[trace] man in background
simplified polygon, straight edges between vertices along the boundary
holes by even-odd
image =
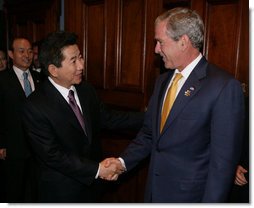
[[[21,37],[13,39],[10,43],[8,54],[11,59],[12,59],[13,65],[10,69],[6,70],[0,72],[0,152],[0,159],[3,160],[4,166],[4,170],[0,170],[5,173],[4,179],[6,183],[6,187],[3,189],[6,195],[5,202],[11,203],[26,202],[34,202],[33,194],[35,193],[33,189],[34,179],[31,174],[34,170],[33,163],[33,159],[31,155],[21,120],[21,108],[28,95],[37,88],[40,82],[39,73],[29,70],[30,65],[31,66],[33,54],[32,47],[28,39]]]
[[[40,72],[41,80],[45,80],[47,77],[42,70],[41,67],[39,60],[39,57],[40,49],[42,41],[37,41],[32,43],[33,55],[33,59],[30,69],[38,72],[39,74]]]
[[[7,67],[7,62],[6,55],[4,51],[5,50],[1,50],[0,48],[0,71],[5,70]]]

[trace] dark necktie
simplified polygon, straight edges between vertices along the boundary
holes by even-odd
[[[69,101],[69,105],[70,105],[78,120],[85,133],[86,133],[85,128],[84,119],[83,121],[83,116],[79,107],[77,104],[77,103],[74,96],[74,91],[72,90],[70,90],[68,95]]]
[[[30,83],[28,79],[28,73],[27,72],[23,72],[24,82],[24,91],[27,98],[32,92],[31,84]]]

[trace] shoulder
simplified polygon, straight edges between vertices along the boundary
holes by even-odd
[[[96,93],[96,91],[94,87],[89,83],[85,81],[82,81],[80,84],[76,85],[75,86],[75,87],[79,93],[84,93],[88,95],[92,94],[91,95],[97,94]]]
[[[223,92],[228,94],[226,95],[233,94],[238,95],[243,94],[241,83],[231,74],[225,70],[213,64],[208,64],[207,67],[207,71],[206,69],[207,76],[203,79],[201,81],[202,85],[204,89],[209,90],[211,97],[213,93],[220,94]]]
[[[29,70],[32,75],[32,76],[36,77],[40,77],[40,73],[36,71],[29,69],[31,70]]]
[[[12,69],[5,69],[7,70],[0,71],[0,79],[4,80],[6,78],[10,77],[13,71]]]
[[[28,101],[34,103],[41,103],[39,102],[43,103],[46,102],[46,101],[51,98],[48,98],[48,94],[52,91],[53,91],[53,86],[51,87],[49,82],[50,81],[47,80],[43,81],[40,85],[36,87],[35,91],[27,98]]]
[[[224,69],[221,68],[213,64],[209,63],[207,69],[207,74],[209,78],[213,81],[217,83],[229,83],[227,82],[238,84],[240,85],[240,83],[234,76]]]
[[[13,86],[13,83],[17,83],[18,81],[17,77],[14,71],[12,70],[14,69],[5,69],[7,70],[0,71],[0,85],[5,88],[5,87],[9,87],[9,89],[12,84]]]

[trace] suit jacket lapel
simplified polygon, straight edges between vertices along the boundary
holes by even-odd
[[[14,70],[15,69],[10,69],[12,70],[9,70],[10,75],[9,78],[10,76],[10,81],[14,87],[15,91],[16,89],[17,91],[16,93],[20,96],[22,96],[22,98],[26,98],[25,93],[21,84]]]
[[[85,134],[76,117],[73,111],[67,102],[63,97],[59,91],[52,85],[48,79],[44,81],[44,87],[48,96],[49,96],[48,101],[49,99],[50,104],[55,111],[58,115],[59,116],[63,116],[63,120],[68,120],[68,122],[70,122],[72,126],[85,135]],[[60,112],[62,113],[59,113]]]
[[[35,87],[35,90],[37,88],[40,83],[40,78],[38,72],[34,72],[33,70],[30,70],[30,72],[32,76]]]
[[[203,57],[193,70],[184,84],[179,93],[174,103],[169,116],[165,124],[165,126],[163,130],[161,136],[163,133],[170,125],[179,114],[182,110],[184,108],[188,106],[189,105],[187,105],[200,89],[202,85],[201,79],[203,79],[206,75],[206,70],[207,62],[204,57]]]
[[[10,69],[10,76],[11,80],[16,87],[16,89],[20,89],[18,91],[18,93],[21,95],[25,98],[26,98],[25,93],[21,84],[13,68],[12,69],[11,71]],[[34,86],[35,84],[35,89],[37,88],[40,83],[40,79],[38,75],[37,77],[37,74],[31,70],[30,70],[32,78],[33,78]]]
[[[92,139],[92,133],[91,128],[92,130],[91,123],[91,117],[90,119],[89,114],[90,116],[89,111],[88,103],[86,99],[87,98],[89,97],[87,96],[84,89],[80,89],[80,85],[75,86],[76,88],[80,103],[81,107],[82,107],[83,117],[85,124],[85,125],[87,136],[90,142]]]
[[[163,79],[160,87],[158,88],[160,89],[159,93],[158,106],[159,106],[157,111],[157,122],[158,120],[156,128],[157,130],[157,135],[160,135],[160,131],[161,115],[162,108],[165,92],[166,94],[168,84],[169,84],[171,80],[174,73],[174,70],[170,70],[166,75],[165,79]]]

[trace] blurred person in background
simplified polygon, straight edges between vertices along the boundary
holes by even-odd
[[[7,67],[7,62],[6,55],[4,51],[5,50],[0,49],[0,71],[5,70]]]
[[[35,200],[34,181],[34,176],[33,171],[35,170],[32,156],[31,155],[30,149],[27,143],[27,138],[21,120],[21,107],[26,99],[40,84],[40,77],[39,73],[29,69],[32,63],[33,53],[31,44],[27,38],[21,37],[17,37],[10,41],[10,44],[8,50],[8,54],[13,64],[9,69],[0,72],[0,152],[0,158],[3,163],[3,171],[5,174],[5,179],[6,188],[0,187],[4,190],[6,197],[5,202],[11,203],[32,202]]]

